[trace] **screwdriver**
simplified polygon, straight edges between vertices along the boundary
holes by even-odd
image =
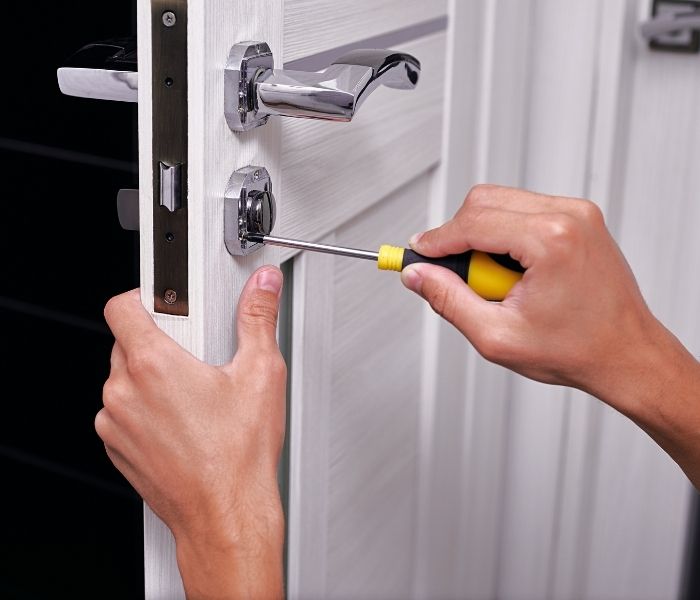
[[[482,298],[492,301],[502,301],[510,290],[522,277],[525,270],[519,263],[508,255],[494,254],[471,250],[462,254],[436,258],[426,257],[409,249],[382,244],[378,252],[316,243],[272,236],[247,233],[246,240],[251,242],[338,255],[368,260],[377,261],[379,269],[399,272],[411,264],[420,263],[428,263],[444,267],[456,273]]]

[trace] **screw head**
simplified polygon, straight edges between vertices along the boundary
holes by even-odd
[[[175,303],[177,299],[177,292],[171,289],[167,289],[164,294],[164,300],[167,304],[171,305],[175,304]]]
[[[162,20],[163,24],[167,27],[172,27],[176,24],[177,20],[176,14],[171,11],[165,11],[162,16]]]

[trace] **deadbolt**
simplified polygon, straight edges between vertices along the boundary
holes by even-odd
[[[263,247],[261,243],[252,242],[247,239],[248,234],[261,235],[269,235],[274,227],[276,216],[276,205],[272,190],[272,182],[268,172],[264,167],[248,166],[234,172],[229,181],[225,194],[224,217],[225,221],[224,228],[225,245],[230,254],[238,256],[250,254]]]

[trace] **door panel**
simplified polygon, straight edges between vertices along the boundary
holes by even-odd
[[[440,154],[445,68],[446,37],[443,32],[422,38],[395,48],[415,55],[422,63],[421,79],[416,89],[409,92],[380,87],[366,100],[351,123],[332,126],[325,122],[287,118],[282,124],[282,174],[285,197],[285,208],[278,231],[283,235],[303,239],[318,239],[357,215],[438,162]],[[282,251],[283,260],[293,255],[295,251]],[[369,245],[376,246],[382,239],[373,239]]]
[[[432,0],[428,3],[424,0],[356,0],[352,2],[337,2],[337,0],[284,0],[284,59],[285,63],[372,37],[381,35],[441,17],[447,14],[447,0]]]
[[[305,447],[312,436],[317,454],[302,453],[306,460],[292,460],[290,528],[303,513],[307,515],[303,528],[290,529],[290,547],[308,557],[316,546],[326,550],[320,564],[290,565],[290,598],[374,598],[411,597],[417,508],[419,432],[424,307],[418,299],[407,295],[396,274],[380,272],[372,262],[304,255],[301,269],[295,268],[295,302],[303,303],[306,317],[294,324],[293,338],[304,340],[310,330],[322,331],[324,346],[305,344],[293,357],[293,377],[291,445]],[[335,231],[333,242],[371,248],[379,238],[398,245],[412,232],[425,228],[430,175],[422,175]],[[314,572],[309,578],[294,576],[294,568]],[[331,281],[319,281],[316,273],[324,273]],[[315,287],[309,290],[307,277]]]

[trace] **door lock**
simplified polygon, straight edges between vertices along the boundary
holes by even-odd
[[[229,253],[235,256],[248,255],[262,248],[263,243],[253,242],[248,239],[248,235],[269,235],[272,231],[276,218],[276,205],[272,190],[272,182],[268,172],[264,167],[248,166],[234,172],[230,179],[225,193],[224,216],[224,238],[226,247]]]

